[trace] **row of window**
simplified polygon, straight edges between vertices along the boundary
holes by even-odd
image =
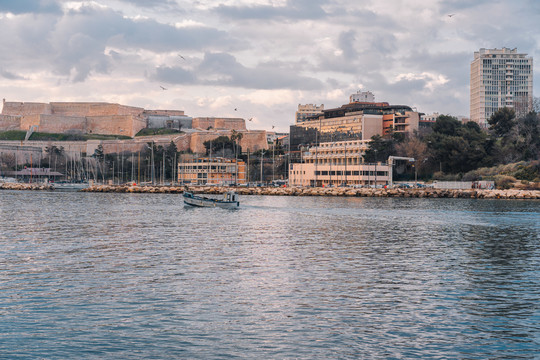
[[[315,171],[315,175],[320,176],[358,176],[360,175],[365,176],[388,176],[388,172],[384,171],[360,171],[362,172],[356,171]]]
[[[235,167],[233,166],[209,166],[205,165],[193,166],[184,166],[180,165],[178,169],[186,171],[191,170],[212,170],[227,171],[235,171]]]

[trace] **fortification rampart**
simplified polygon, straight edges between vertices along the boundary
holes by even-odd
[[[75,132],[86,133],[87,127],[87,121],[85,117],[71,116],[47,115],[39,115],[39,127],[37,131],[42,132],[50,133],[54,133]]]
[[[184,111],[178,110],[144,110],[143,114],[147,116],[153,116],[151,115],[158,116],[185,116],[185,115]]]
[[[52,112],[50,104],[43,103],[23,102],[6,102],[4,99],[3,103],[2,114],[5,115],[28,115],[47,114],[51,114]]]
[[[20,116],[8,115],[0,115],[0,131],[19,130],[21,129],[21,118]]]
[[[21,119],[20,130],[26,131],[30,129],[31,126],[39,126],[40,124],[40,119],[41,115],[39,114],[34,114],[32,115],[25,115],[21,116]]]
[[[118,104],[109,103],[87,102],[51,102],[52,114],[71,116],[102,116],[125,115],[139,115],[145,110],[141,108],[126,106]]]
[[[242,130],[246,130],[245,120],[241,118],[228,118],[206,117],[198,117],[193,119],[192,124],[193,128],[204,130],[210,129],[210,128],[218,130],[234,130],[238,131]]]

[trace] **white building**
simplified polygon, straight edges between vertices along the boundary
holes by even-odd
[[[368,148],[369,141],[361,140],[347,140],[332,142],[322,143],[317,146],[308,147],[301,149],[302,156],[301,163],[291,163],[289,169],[289,185],[294,186],[338,186],[342,185],[353,186],[381,186],[390,183],[390,166],[382,163],[364,163],[362,156]]]
[[[488,49],[483,48],[474,53],[474,59],[471,63],[470,86],[470,120],[477,122],[480,126],[487,127],[487,121],[499,108],[508,107],[514,109],[518,118],[532,110],[533,98],[533,59],[525,54],[518,53],[516,48]]]
[[[375,102],[375,99],[374,94],[369,91],[361,92],[360,89],[357,93],[350,95],[350,103],[357,102]]]

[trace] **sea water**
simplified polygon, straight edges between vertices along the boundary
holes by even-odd
[[[449,359],[533,359],[539,357],[540,339],[540,201],[242,196],[240,210],[184,207],[180,194],[121,194],[0,191],[0,359],[169,359],[174,358],[201,359],[262,358],[267,359],[404,359],[420,358]]]

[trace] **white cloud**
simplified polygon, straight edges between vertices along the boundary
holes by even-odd
[[[399,82],[404,80],[411,81],[420,80],[425,82],[425,87],[432,91],[437,87],[448,83],[448,78],[441,74],[435,74],[427,72],[425,72],[418,74],[412,73],[400,74],[394,78],[394,83]]]
[[[298,97],[298,93],[299,92],[285,89],[279,90],[258,90],[239,96],[240,100],[246,100],[254,104],[266,106],[277,106],[283,104],[294,103]]]
[[[511,47],[534,56],[540,56],[540,34],[536,30],[540,17],[540,6],[536,0],[514,0],[486,1],[443,0],[428,2],[421,0],[394,0],[359,2],[344,0],[200,0],[111,0],[73,1],[49,0],[45,2],[0,2],[0,78],[0,88],[15,101],[57,101],[72,99],[87,101],[115,99],[134,102],[125,105],[185,108],[187,114],[193,116],[233,116],[256,117],[259,125],[276,123],[283,130],[293,121],[297,103],[324,103],[328,108],[348,103],[349,95],[358,90],[371,90],[378,100],[415,106],[421,111],[461,114],[468,113],[469,67],[474,52],[482,47]],[[534,81],[535,93],[540,93],[540,81]],[[234,106],[242,107],[243,114],[233,112]],[[158,85],[166,85],[167,91],[161,91]]]

